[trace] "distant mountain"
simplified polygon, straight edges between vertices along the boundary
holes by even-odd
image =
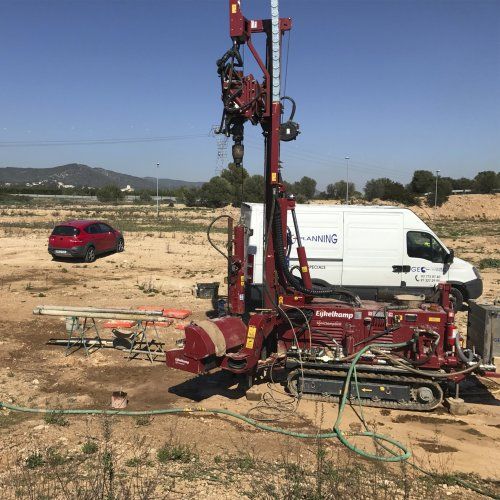
[[[148,177],[138,177],[109,170],[103,168],[91,167],[81,164],[73,163],[50,168],[26,168],[0,167],[0,185],[5,184],[39,185],[48,186],[59,185],[79,187],[90,187],[99,188],[113,183],[122,189],[128,185],[136,190],[141,189],[156,189],[156,178]],[[184,187],[200,187],[204,182],[194,182],[163,178],[159,180],[159,187],[165,189]]]

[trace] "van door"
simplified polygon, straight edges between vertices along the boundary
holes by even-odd
[[[404,266],[409,271],[405,274],[408,287],[431,288],[441,281],[446,281],[444,261],[448,253],[434,236],[426,231],[418,230],[406,230],[406,246],[404,258]]]
[[[332,285],[340,285],[342,273],[343,217],[343,212],[326,212],[320,208],[296,206],[296,213],[302,244],[305,247],[312,279],[324,281]],[[295,230],[291,215],[289,215],[288,225],[293,243],[290,254],[290,268],[298,266],[297,241]],[[300,276],[298,269],[292,271],[295,275]]]
[[[355,286],[361,288],[374,288],[378,289],[400,287],[402,279],[404,242],[403,219],[403,213],[397,212],[381,211],[377,213],[372,210],[364,212],[344,212],[344,256],[342,278],[342,286]]]

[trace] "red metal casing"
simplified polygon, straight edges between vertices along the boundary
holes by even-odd
[[[244,315],[245,309],[245,257],[246,249],[245,228],[241,224],[234,227],[233,250],[231,260],[229,278],[229,298],[229,309],[232,314]]]
[[[210,335],[202,326],[193,323],[185,327],[184,347],[167,351],[166,356],[166,363],[168,367],[179,369],[199,374],[220,366],[223,356],[216,356],[216,347],[213,339]],[[247,328],[243,322],[239,317],[227,316],[213,321],[224,338],[226,353],[239,350],[245,341]]]

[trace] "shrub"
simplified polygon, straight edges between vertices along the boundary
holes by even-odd
[[[107,185],[97,190],[96,196],[99,201],[108,203],[111,202],[116,203],[124,198],[124,193],[120,189],[120,188],[115,185]]]
[[[65,418],[63,414],[59,412],[50,412],[52,413],[47,413],[44,418],[45,422],[50,425],[55,425],[64,427],[69,425],[69,421]]]
[[[157,454],[158,462],[165,463],[169,461],[177,461],[185,463],[190,462],[194,458],[196,458],[196,455],[189,446],[185,445],[178,445],[166,444],[158,450]]]
[[[98,450],[98,445],[94,441],[88,440],[82,446],[82,451],[84,454],[91,455],[97,452]]]
[[[474,179],[474,185],[477,192],[485,194],[494,192],[494,190],[500,188],[500,175],[492,171],[482,171],[477,174]]]
[[[419,204],[414,194],[407,190],[402,184],[387,178],[380,178],[376,179],[372,179],[365,184],[365,196],[369,201],[376,199],[399,202],[408,205],[412,205]]]
[[[497,269],[500,268],[500,259],[494,258],[484,258],[486,259],[482,259],[479,263],[479,268],[482,269],[489,268],[493,268]]]
[[[45,462],[41,453],[37,452],[34,452],[26,458],[25,462],[25,466],[29,469],[34,469],[43,465],[44,465]]]
[[[452,191],[452,186],[451,182],[447,179],[443,178],[439,178],[437,182],[437,205],[440,206],[447,201]],[[435,188],[427,195],[426,199],[429,206],[434,206],[436,202],[436,198]]]

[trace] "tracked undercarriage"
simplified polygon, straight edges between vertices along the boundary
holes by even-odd
[[[349,399],[360,403],[365,406],[377,407],[398,410],[429,411],[439,406],[443,399],[443,390],[440,384],[428,378],[408,376],[403,370],[393,369],[381,369],[374,371],[372,366],[358,365],[357,370],[357,383],[351,382],[349,390]],[[295,368],[291,369],[286,380],[286,387],[291,394],[304,399],[337,403],[340,399],[345,384],[348,367],[344,366],[333,366],[326,369],[311,368],[306,365],[301,366],[297,364]]]

